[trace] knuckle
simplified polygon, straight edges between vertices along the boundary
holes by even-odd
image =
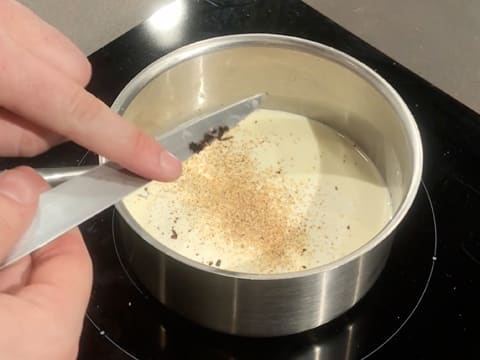
[[[65,107],[67,119],[64,123],[72,131],[76,133],[84,133],[86,128],[89,133],[91,131],[89,124],[97,120],[99,115],[102,110],[102,103],[99,101],[89,101],[87,93],[83,88],[78,86],[73,88],[67,98],[67,102]]]
[[[38,155],[49,149],[49,147],[47,143],[33,134],[26,132],[22,132],[19,139],[16,152],[18,157],[33,157]]]
[[[133,137],[131,150],[130,154],[133,159],[137,159],[142,156],[142,154],[148,153],[151,149],[152,141],[149,136],[142,132],[138,130],[135,130]]]

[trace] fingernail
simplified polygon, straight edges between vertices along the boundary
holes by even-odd
[[[163,177],[167,180],[173,180],[179,177],[181,173],[181,164],[179,160],[172,154],[167,151],[163,151],[160,156],[160,163]]]
[[[18,203],[22,204],[26,204],[31,203],[34,199],[34,192],[33,192],[30,184],[20,172],[16,170],[6,170],[0,173],[0,194]]]

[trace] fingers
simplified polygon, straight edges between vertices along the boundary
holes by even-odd
[[[92,267],[80,234],[78,230],[73,230],[41,249],[33,253],[30,258],[29,279],[25,286],[20,289],[15,285],[9,289],[8,294],[0,293],[0,334],[0,351],[2,359],[75,359],[77,355],[79,342],[92,281]],[[1,271],[9,271],[10,267]],[[24,347],[27,339],[28,346]]]
[[[14,42],[35,57],[46,66],[50,66],[56,69],[64,75],[82,86],[87,84],[91,75],[91,68],[89,62],[81,51],[57,30],[42,20],[22,4],[12,0],[0,1],[0,23]],[[37,155],[62,142],[64,137],[35,125],[0,107],[0,156],[18,156],[27,157]]]
[[[54,67],[65,75],[83,86],[87,84],[91,75],[91,68],[89,62],[81,51],[69,40],[57,30],[41,19],[23,5],[13,0],[2,0],[0,3],[0,22],[3,28],[9,30],[8,33],[14,41],[46,64]]]
[[[32,169],[25,167],[21,167],[11,170],[3,171],[0,175],[0,262],[6,257],[14,243],[19,239],[31,222],[37,206],[39,193],[45,188],[45,184],[41,178]]]
[[[0,114],[0,118],[8,118],[1,124],[0,153],[7,155],[22,156],[30,156],[35,155],[62,141],[60,134],[146,177],[166,181],[175,179],[180,175],[181,169],[179,162],[167,153],[155,141],[115,114],[105,105],[82,89],[92,75],[90,65],[83,54],[69,40],[22,5],[12,0],[0,1],[0,22],[7,31],[0,32],[0,54],[10,54],[0,59],[0,103],[11,112]],[[32,120],[36,125],[30,126],[21,118]],[[13,112],[21,116],[12,116]],[[23,126],[27,131],[20,131]]]
[[[64,141],[64,137],[40,127],[4,109],[0,108],[0,156],[28,157],[35,156]]]
[[[63,354],[62,359],[67,352],[73,359],[81,332],[85,310],[88,302],[92,281],[92,264],[80,233],[78,229],[74,229],[42,248],[8,267],[0,272],[0,310],[5,311],[3,315],[7,324],[12,316],[9,311],[13,311],[19,322],[11,327],[14,340],[20,327],[20,335],[25,335],[30,328],[25,329],[22,320],[26,319],[36,326],[40,325],[47,338],[54,340],[59,353]],[[38,193],[48,187],[42,178],[29,168],[22,167],[0,173],[0,256],[4,257],[15,240],[19,238],[31,221],[38,202]],[[45,345],[41,344],[40,352],[45,352]]]
[[[10,53],[8,58],[0,57],[0,103],[10,111],[32,121],[38,126],[46,128],[66,137],[145,177],[163,181],[174,180],[180,175],[181,169],[180,163],[151,138],[110,110],[106,105],[84,90],[81,86],[67,78],[51,67],[40,66],[32,55],[15,45],[8,36],[0,31],[0,53]]]
[[[82,328],[83,318],[89,299],[92,283],[92,264],[81,235],[78,229],[74,229],[32,254],[29,284],[15,294],[35,304],[44,311],[54,314],[55,318],[62,322],[61,326],[67,329],[72,329],[79,336]]]

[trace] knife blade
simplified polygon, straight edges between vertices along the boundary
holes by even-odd
[[[59,236],[116,203],[139,188],[146,185],[149,181],[130,172],[112,162],[107,162],[90,171],[69,180],[40,194],[37,210],[31,224],[0,267],[0,269],[44,246]],[[207,132],[220,127],[232,128],[259,106],[264,94],[257,94],[207,115],[195,118],[180,125],[156,138],[163,146],[180,160],[185,160],[193,154],[190,144],[201,142]]]

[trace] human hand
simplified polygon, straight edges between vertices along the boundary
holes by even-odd
[[[56,30],[38,18],[29,10],[13,0],[0,0],[0,156],[34,156],[63,141],[69,139],[106,157],[145,177],[165,181],[174,180],[182,171],[179,162],[152,139],[111,111],[106,105],[83,89],[91,75],[90,65],[81,52]],[[5,359],[75,359],[92,280],[91,262],[79,232],[76,228],[41,249],[0,271],[0,358]],[[38,196],[47,186],[33,170],[23,167],[0,173],[0,264],[30,223],[38,203]]]
[[[83,89],[89,80],[91,73],[90,65],[85,57],[69,40],[22,5],[12,0],[0,0],[0,154],[6,156],[32,156],[42,152],[66,138],[100,154],[147,178],[167,181],[177,178],[181,171],[180,163],[155,141],[113,112],[105,104]]]
[[[92,268],[89,256],[79,232],[76,228],[39,250],[0,271],[0,358],[7,360],[17,360],[42,359],[57,360],[75,359],[78,352],[78,344],[92,281]],[[13,245],[20,237],[30,223],[37,206],[39,193],[48,186],[31,168],[22,167],[0,173],[0,264]]]

